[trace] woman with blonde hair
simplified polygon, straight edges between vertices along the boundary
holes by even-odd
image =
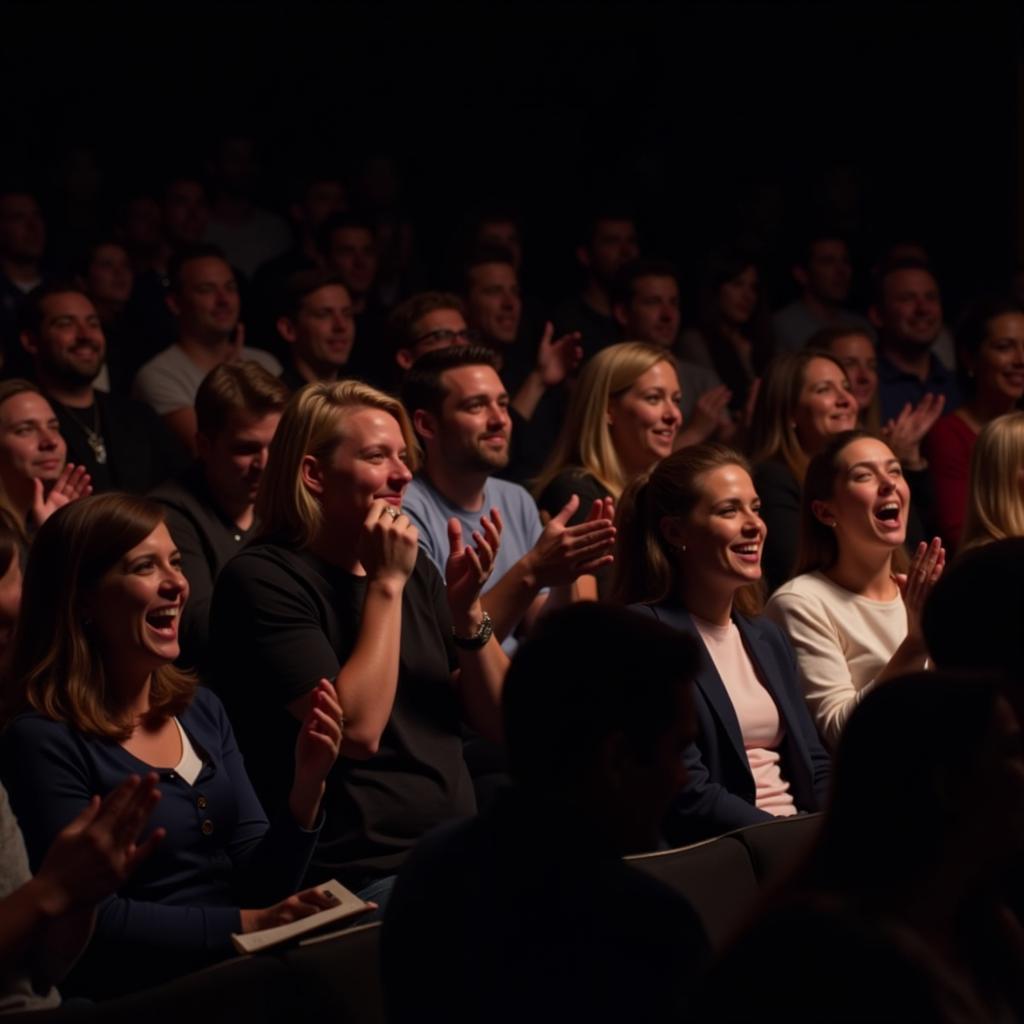
[[[674,360],[665,350],[640,342],[624,342],[601,350],[586,364],[577,382],[561,433],[550,458],[532,488],[541,511],[554,517],[574,494],[579,496],[579,509],[569,525],[584,521],[596,500],[617,500],[630,481],[672,452],[683,420],[679,409],[680,387]],[[585,596],[597,597],[597,589],[607,590],[611,573],[602,570],[595,588],[594,577],[584,577],[576,584]]]
[[[293,895],[301,883],[317,837],[323,781],[339,750],[341,710],[330,688],[321,685],[296,730],[292,756],[284,771],[287,800],[270,824],[252,788],[220,700],[173,664],[179,655],[178,624],[189,590],[160,506],[144,498],[112,493],[80,500],[52,515],[37,533],[28,562],[4,705],[9,724],[0,743],[0,768],[33,865],[38,865],[57,835],[99,797],[114,791],[127,776],[158,774],[160,799],[150,821],[162,838],[141,871],[100,904],[94,941],[66,988],[94,996],[110,996],[172,977],[232,953],[231,935],[284,924],[330,905],[313,889]]]
[[[793,653],[780,628],[758,615],[761,604],[761,556],[766,530],[746,459],[720,444],[703,444],[679,450],[633,482],[621,499],[615,565],[614,598],[678,629],[698,642],[700,667],[694,680],[698,735],[686,751],[687,780],[666,826],[667,839],[681,845],[778,816],[819,811],[824,803],[830,764],[800,693]]]
[[[217,579],[211,610],[211,664],[253,768],[255,785],[270,807],[278,805],[295,732],[320,679],[327,679],[345,711],[343,755],[326,785],[327,824],[314,857],[311,881],[337,877],[350,888],[382,901],[405,854],[435,824],[475,812],[473,789],[463,756],[460,726],[463,718],[486,739],[500,740],[500,696],[507,661],[480,602],[480,590],[489,575],[498,546],[500,524],[485,515],[473,547],[464,545],[458,520],[449,521],[451,549],[444,581],[419,547],[416,528],[402,511],[402,499],[419,454],[407,413],[398,401],[356,380],[307,385],[291,398],[275,434],[256,504],[261,534],[228,564]]]
[[[1024,536],[1024,412],[1012,412],[992,420],[980,432],[971,455],[969,493],[961,551],[1006,538]]]
[[[946,556],[937,537],[930,544],[920,543],[908,570],[905,545],[912,496],[898,459],[885,442],[863,430],[851,430],[836,436],[811,462],[805,476],[801,508],[800,553],[795,576],[772,594],[765,613],[785,630],[795,650],[803,692],[822,738],[834,749],[847,718],[866,692],[885,680],[924,668],[927,654],[920,622],[924,602],[942,571]]]

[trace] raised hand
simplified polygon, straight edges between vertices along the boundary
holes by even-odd
[[[731,390],[726,385],[720,385],[700,395],[696,402],[689,422],[684,424],[679,436],[679,448],[704,442],[723,427],[723,416],[732,396]],[[727,425],[731,427],[731,421],[726,420]]]
[[[925,603],[933,588],[941,576],[945,565],[946,554],[940,538],[936,537],[928,544],[921,542],[914,555],[907,573],[894,575],[907,610],[908,624],[908,638],[923,640],[921,629],[921,616]]]
[[[503,523],[498,509],[492,508],[489,516],[482,517],[480,521],[480,531],[472,531],[473,547],[464,543],[461,524],[458,519],[453,518],[448,521],[448,532],[450,552],[445,569],[448,601],[456,627],[470,617],[484,585],[491,575],[499,548]]]
[[[244,909],[240,911],[242,933],[249,933],[288,924],[307,917],[319,911],[331,908],[337,904],[336,898],[327,891],[316,887],[312,887],[297,893],[270,907],[261,909]]]
[[[303,721],[295,747],[295,774],[289,802],[290,809],[295,820],[301,827],[311,829],[315,823],[325,786],[325,779],[336,761],[342,743],[344,718],[333,684],[326,679],[321,679],[314,690],[308,711]]]
[[[130,776],[102,800],[96,795],[81,813],[57,835],[32,882],[44,892],[44,905],[49,913],[58,916],[75,909],[90,907],[117,890],[141,862],[149,856],[164,837],[165,829],[155,829],[143,844],[138,845],[138,839],[160,797],[155,772],[141,779],[135,775]]]
[[[567,525],[579,506],[579,497],[573,494],[562,510],[547,523],[537,543],[527,557],[539,586],[544,587],[572,584],[581,574],[591,574],[613,561],[612,551],[615,539],[614,512],[609,499],[595,500],[585,521],[574,526]]]
[[[58,509],[71,502],[92,493],[91,477],[83,466],[76,466],[68,462],[47,495],[45,492],[45,485],[39,477],[34,479],[34,496],[30,514],[33,525],[37,529]]]
[[[544,388],[550,388],[558,385],[577,368],[583,357],[583,351],[581,343],[582,334],[575,330],[554,340],[554,328],[552,322],[547,322],[538,349],[536,368]]]
[[[395,507],[382,499],[374,501],[365,520],[358,546],[359,559],[370,580],[394,582],[403,587],[415,567],[418,550],[418,531],[411,521]]]
[[[921,468],[922,460],[920,449],[921,442],[941,415],[945,402],[945,396],[931,393],[925,395],[916,407],[907,403],[896,418],[891,420],[882,428],[881,433],[897,457],[910,470]]]

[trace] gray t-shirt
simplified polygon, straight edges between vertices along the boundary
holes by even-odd
[[[161,415],[165,415],[176,410],[193,406],[199,386],[209,371],[197,365],[178,344],[173,344],[159,353],[140,368],[134,379],[131,397],[145,402]],[[241,350],[240,359],[254,361],[276,376],[280,376],[283,367],[274,356],[262,350],[246,347]]]
[[[820,318],[799,299],[773,314],[772,325],[777,352],[796,351],[803,348],[812,335],[824,327],[843,327],[863,332],[873,340],[877,337],[875,330],[867,319],[854,312],[847,310],[839,310],[834,319],[827,321]]]
[[[543,529],[537,505],[528,492],[518,484],[496,478],[489,478],[485,485],[483,502],[480,510],[472,511],[453,505],[420,474],[409,485],[403,499],[403,510],[418,528],[420,545],[443,576],[449,552],[447,524],[452,516],[461,522],[464,542],[472,544],[471,535],[474,530],[479,531],[480,518],[496,507],[501,515],[504,526],[495,566],[485,591],[496,584],[536,543]],[[510,657],[517,645],[513,630],[501,645]]]

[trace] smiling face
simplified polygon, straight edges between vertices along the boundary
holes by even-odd
[[[124,247],[116,243],[105,243],[96,247],[86,269],[85,285],[89,293],[95,300],[117,306],[127,303],[133,290],[134,277],[128,254]]]
[[[42,395],[30,390],[12,396],[0,405],[0,477],[9,493],[22,495],[36,478],[49,482],[55,481],[64,467],[66,459],[66,444],[59,430],[59,423],[50,405]]]
[[[878,306],[873,308],[873,316],[886,340],[909,349],[931,348],[941,330],[943,313],[938,285],[931,273],[924,269],[906,268],[892,271],[883,280],[881,300]]]
[[[294,319],[286,317],[279,321],[279,329],[286,341],[294,345],[297,356],[314,369],[318,376],[326,377],[336,373],[349,359],[355,338],[355,329],[352,302],[347,288],[340,284],[328,284],[310,293],[303,298]]]
[[[639,376],[629,388],[610,398],[607,411],[607,421],[612,443],[628,475],[633,476],[645,471],[658,461],[671,453],[682,421],[679,406],[681,395],[678,377],[671,363],[660,361]]]
[[[685,573],[708,586],[733,592],[743,586],[761,580],[761,555],[767,530],[760,514],[761,504],[749,474],[743,467],[733,464],[711,469],[696,479],[700,498],[687,519],[666,519],[661,526],[666,539],[679,550]]]
[[[227,509],[245,508],[255,502],[260,482],[266,469],[269,449],[281,417],[280,412],[271,412],[259,417],[235,410],[216,438],[207,438],[201,434],[197,435],[198,454],[211,488]]]
[[[470,323],[490,342],[500,344],[513,344],[518,334],[522,306],[516,272],[512,264],[492,262],[474,266],[467,275],[466,307]]]
[[[40,323],[38,336],[24,335],[25,348],[36,358],[39,371],[46,380],[76,386],[91,384],[102,368],[105,357],[105,336],[97,313],[91,301],[83,293],[71,291],[45,296],[40,305]]]
[[[615,307],[615,314],[626,337],[669,349],[675,344],[680,324],[679,289],[674,277],[663,275],[650,275],[637,278],[633,283],[630,298],[627,304]]]
[[[183,262],[180,273],[180,287],[167,298],[171,308],[180,318],[182,332],[211,342],[223,341],[232,335],[239,321],[240,301],[236,278],[229,264],[224,260],[214,256],[205,256]]]
[[[863,334],[853,333],[835,339],[829,346],[829,350],[845,369],[859,410],[868,408],[877,390],[878,384],[877,357],[874,344],[870,338]]]
[[[994,317],[988,321],[986,335],[977,354],[970,360],[969,369],[975,374],[977,393],[980,400],[997,407],[1018,401],[1024,394],[1024,314],[1007,313]]]
[[[858,408],[849,381],[841,368],[829,358],[814,358],[806,364],[802,385],[793,417],[793,421],[797,437],[803,450],[809,454],[815,454],[823,448],[830,436],[855,428]]]
[[[508,394],[496,371],[490,365],[466,365],[447,370],[440,377],[446,393],[439,418],[427,414],[423,420],[429,460],[435,465],[440,461],[453,471],[494,473],[508,464],[511,427]],[[418,415],[424,417],[422,409]]]
[[[150,672],[177,659],[180,653],[178,634],[181,611],[188,597],[189,587],[181,569],[181,557],[165,525],[161,523],[141,542],[129,550],[103,577],[86,603],[85,616],[92,620],[92,628],[109,671],[118,674]]]
[[[835,530],[836,540],[841,551],[853,544],[857,550],[875,549],[880,546],[891,549],[902,545],[905,541],[910,502],[910,492],[899,462],[887,445],[873,438],[866,437],[853,440],[837,455],[835,483],[831,500],[812,502],[812,511],[819,520]]]
[[[398,421],[386,410],[365,406],[355,406],[340,412],[338,423],[339,438],[337,444],[322,459],[312,455],[304,456],[301,470],[303,482],[321,505],[325,527],[342,536],[356,534],[365,519],[373,502],[381,498],[398,508],[412,474],[406,462],[407,447]]]

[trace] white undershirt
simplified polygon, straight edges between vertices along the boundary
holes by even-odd
[[[179,731],[182,747],[182,755],[180,760],[173,770],[190,785],[194,785],[200,774],[203,766],[202,761],[195,750],[177,717],[172,718]]]

